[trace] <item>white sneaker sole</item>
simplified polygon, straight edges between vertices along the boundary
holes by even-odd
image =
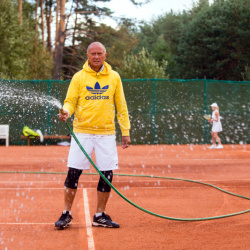
[[[92,222],[92,226],[99,227],[113,228],[119,228],[119,226],[117,227],[112,226],[104,224],[103,224],[96,222]]]
[[[68,223],[64,226],[55,227],[57,226],[54,227],[57,229],[63,229],[67,227],[71,226],[72,223],[70,222]]]
[[[94,222],[93,221],[92,226],[99,227],[109,227],[109,226],[104,224],[100,224],[96,222]]]

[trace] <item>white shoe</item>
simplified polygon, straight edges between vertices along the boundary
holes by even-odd
[[[216,145],[214,143],[212,146],[208,147],[210,149],[216,148]]]
[[[219,145],[215,148],[218,149],[223,149],[223,145]]]

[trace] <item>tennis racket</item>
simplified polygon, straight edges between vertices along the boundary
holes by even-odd
[[[204,118],[208,120],[211,120],[212,116],[211,118],[211,115],[206,115],[208,114],[204,115]]]

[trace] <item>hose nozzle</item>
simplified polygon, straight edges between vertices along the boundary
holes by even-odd
[[[61,107],[61,109],[59,109],[59,114],[60,112],[63,116],[64,115],[64,111]]]

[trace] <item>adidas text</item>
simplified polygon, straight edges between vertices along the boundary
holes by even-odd
[[[86,96],[85,99],[88,100],[96,100],[105,99],[109,99],[109,96],[104,96],[98,95],[100,96]]]

